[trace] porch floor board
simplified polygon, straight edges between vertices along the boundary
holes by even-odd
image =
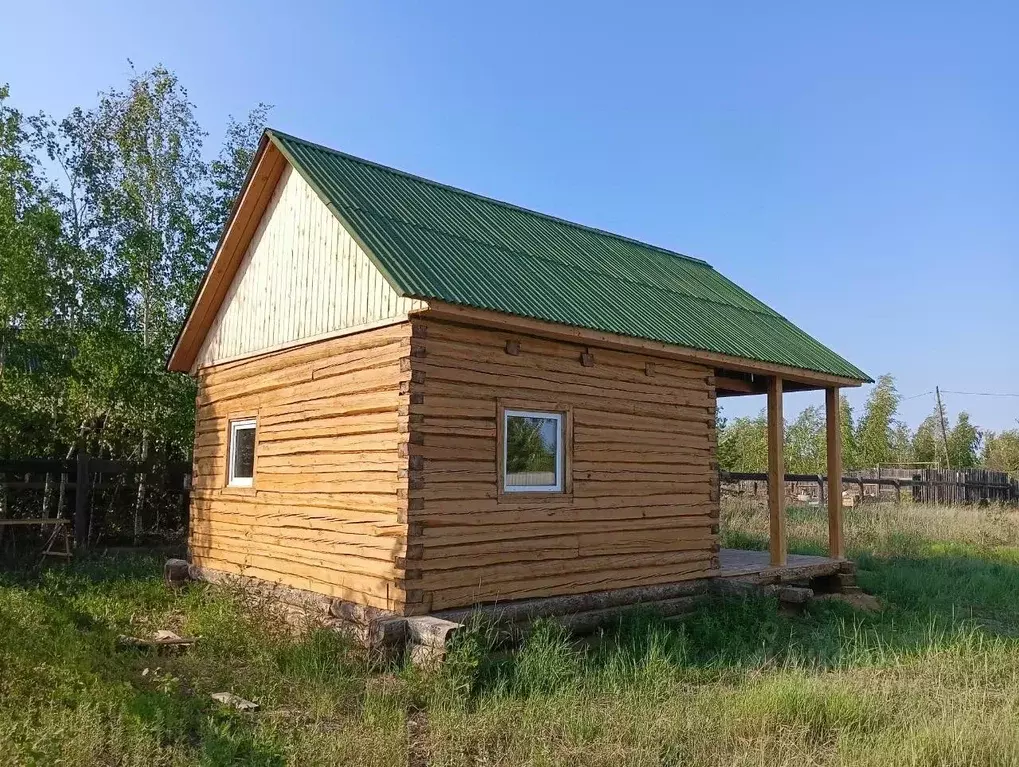
[[[766,551],[755,551],[736,549],[721,549],[719,553],[719,568],[718,577],[728,578],[762,574],[778,574],[784,571],[798,571],[805,568],[809,570],[825,570],[838,571],[846,561],[823,556],[788,554],[786,566],[772,567],[770,563],[770,554]]]

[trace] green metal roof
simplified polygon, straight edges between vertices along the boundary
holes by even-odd
[[[398,293],[650,340],[867,381],[868,376],[703,262],[651,245],[514,206],[398,171],[272,130],[267,135],[349,229]]]

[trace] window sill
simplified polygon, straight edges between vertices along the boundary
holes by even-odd
[[[222,494],[226,495],[245,496],[255,496],[257,491],[253,485],[226,485],[221,490]]]
[[[515,506],[528,506],[536,504],[567,507],[573,504],[573,492],[553,491],[511,491],[507,492],[500,488],[496,499],[498,505],[510,507]]]

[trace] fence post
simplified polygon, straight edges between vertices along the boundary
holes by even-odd
[[[854,484],[858,485],[860,492],[860,503],[861,505],[865,503],[865,483],[863,478],[858,477],[849,478],[849,481]]]
[[[81,551],[87,550],[88,546],[89,524],[89,459],[86,449],[82,448],[78,450],[75,492],[74,537],[75,548]]]

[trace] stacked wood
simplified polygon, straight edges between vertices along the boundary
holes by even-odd
[[[715,395],[712,371],[706,367],[629,352],[607,350],[432,320],[418,315],[411,387],[409,456],[407,582],[421,596],[413,611],[439,610],[478,603],[600,591],[705,577],[717,570],[718,487],[715,477]],[[500,493],[497,455],[498,409],[500,405],[567,412],[567,493]]]
[[[403,323],[200,370],[189,543],[194,564],[216,570],[249,576],[396,612],[403,609],[406,588],[401,562],[406,553],[406,442],[411,438],[400,406],[410,373],[411,325]],[[230,420],[256,417],[255,475],[252,487],[229,487],[226,480]]]

